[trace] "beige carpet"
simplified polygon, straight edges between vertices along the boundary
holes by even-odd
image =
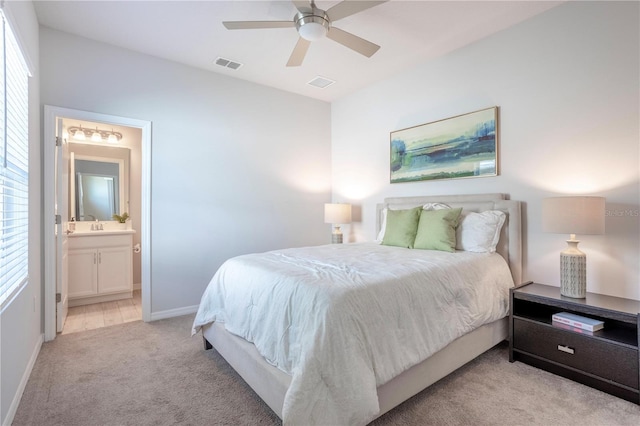
[[[200,336],[190,337],[192,315],[148,323],[136,322],[60,336],[52,343],[44,343],[14,420],[14,425],[201,425],[261,425],[280,424],[279,420],[214,350],[204,352]],[[505,345],[493,349],[374,422],[380,425],[640,425],[640,412],[639,406],[520,363],[509,364]]]

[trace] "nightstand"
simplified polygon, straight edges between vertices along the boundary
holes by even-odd
[[[640,332],[640,301],[589,293],[585,299],[576,299],[560,296],[560,288],[536,283],[528,283],[510,290],[509,345],[509,362],[517,360],[584,384],[640,405],[640,359],[638,343]],[[567,312],[604,321],[604,329],[591,333],[586,333],[563,329],[552,324],[552,315],[559,312]]]

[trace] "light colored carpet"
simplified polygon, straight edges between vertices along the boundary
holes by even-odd
[[[250,425],[280,424],[279,420],[214,350],[204,351],[200,335],[191,337],[190,331],[193,315],[147,323],[135,322],[61,336],[54,341],[43,345],[14,420],[13,425],[171,425],[175,424]],[[636,405],[518,362],[509,364],[506,345],[499,345],[377,420],[376,425],[640,425],[640,407]]]

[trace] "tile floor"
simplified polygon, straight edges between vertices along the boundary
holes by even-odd
[[[69,308],[68,314],[61,334],[66,334],[134,321],[142,320],[141,299],[141,290],[133,290],[133,298],[74,307]]]

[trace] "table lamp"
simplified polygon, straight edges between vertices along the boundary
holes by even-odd
[[[351,204],[329,203],[324,206],[324,222],[329,223],[334,225],[332,236],[332,243],[336,243],[340,244],[343,243],[343,235],[340,228],[340,224],[346,224],[351,222]]]
[[[544,232],[571,234],[567,241],[568,247],[560,253],[560,289],[561,295],[573,298],[586,298],[586,254],[578,249],[579,240],[576,239],[576,234],[604,234],[605,226],[605,197],[580,196],[547,198],[543,200],[542,211],[543,218],[542,225]]]

